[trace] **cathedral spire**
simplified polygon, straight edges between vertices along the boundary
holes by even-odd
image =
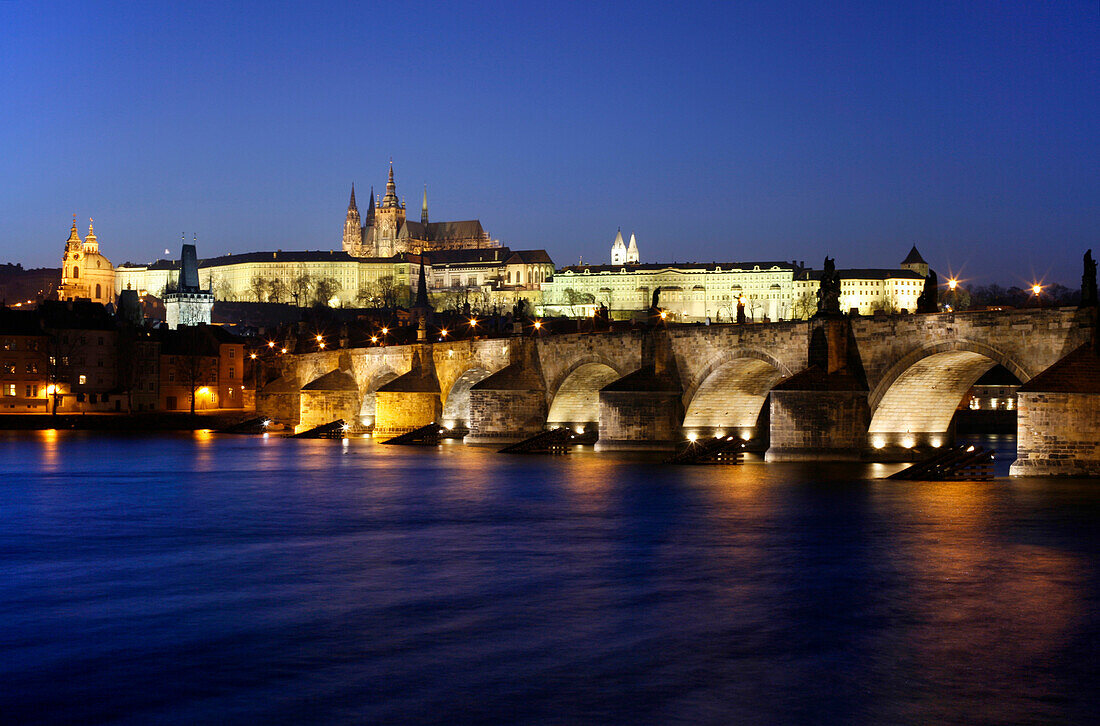
[[[424,188],[422,208],[422,216],[421,221],[423,225],[428,226],[428,213],[427,190],[427,185],[425,184]]]
[[[366,226],[369,227],[373,225],[375,208],[375,198],[373,188],[373,184],[370,189],[370,195],[366,220]]]
[[[350,211],[353,210],[357,210],[356,200],[355,196],[354,181],[351,187],[351,192],[348,210]]]
[[[394,179],[393,164],[391,159],[390,163],[388,179],[386,187],[386,193],[381,203],[382,208],[399,207],[400,204],[396,194],[396,189]]]

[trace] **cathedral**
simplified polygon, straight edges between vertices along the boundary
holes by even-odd
[[[388,258],[404,253],[416,254],[441,250],[474,249],[500,246],[499,241],[491,239],[478,220],[442,222],[430,222],[428,215],[427,190],[425,186],[420,221],[407,220],[405,203],[397,197],[392,163],[391,161],[385,195],[376,205],[373,187],[363,220],[358,209],[353,185],[344,227],[342,249],[351,256],[362,258]]]
[[[62,267],[62,278],[58,293],[60,300],[74,300],[85,299],[104,304],[115,303],[115,271],[110,261],[99,253],[98,242],[91,219],[87,236],[83,241],[78,234],[75,215],[63,256]]]

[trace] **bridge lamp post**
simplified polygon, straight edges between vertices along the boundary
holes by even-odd
[[[1037,305],[1039,307],[1041,307],[1041,299],[1042,285],[1037,283],[1036,283],[1031,286],[1031,293],[1035,296]]]

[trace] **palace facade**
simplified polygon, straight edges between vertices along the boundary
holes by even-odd
[[[651,306],[655,290],[660,289],[658,305],[678,321],[687,322],[736,320],[738,301],[743,299],[747,318],[754,321],[804,319],[816,312],[816,294],[822,273],[792,261],[685,263],[639,263],[636,240],[632,234],[629,248],[624,245],[620,231],[611,246],[612,260],[623,260],[609,265],[581,265],[562,267],[542,285],[542,315],[580,317],[592,315],[598,306],[606,306],[614,319],[627,319],[641,315]],[[841,309],[846,312],[855,309],[860,314],[870,314],[879,309],[914,311],[929,268],[914,247],[898,269],[838,269],[841,280]]]

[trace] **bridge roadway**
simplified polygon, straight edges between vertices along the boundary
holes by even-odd
[[[433,421],[467,431],[467,443],[505,443],[553,426],[599,427],[598,448],[668,448],[684,438],[734,434],[767,449],[768,460],[868,458],[883,460],[911,457],[911,451],[949,444],[951,417],[968,389],[985,372],[999,363],[1025,383],[1091,339],[1090,312],[1071,308],[1039,309],[862,317],[760,324],[680,325],[624,332],[531,336],[341,349],[281,357],[257,396],[257,411],[279,422],[306,428],[342,417],[380,436],[401,433]]]

